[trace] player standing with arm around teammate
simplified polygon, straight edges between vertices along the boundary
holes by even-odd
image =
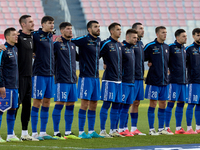
[[[186,31],[182,29],[178,29],[175,33],[175,38],[176,38],[175,42],[169,45],[169,72],[170,70],[169,79],[169,100],[167,106],[165,110],[165,127],[168,132],[173,133],[170,129],[170,123],[172,112],[173,106],[174,108],[174,104],[177,100],[177,106],[175,111],[176,123],[176,129],[175,134],[182,134],[185,132],[181,125],[183,114],[184,102],[186,102],[186,96],[187,90],[186,86],[187,82],[186,71],[186,51],[184,45],[185,43],[186,45],[187,37]]]
[[[1,126],[3,111],[6,111],[8,108],[6,120],[7,118],[7,140],[3,140],[0,136],[0,143],[3,143],[7,141],[10,142],[14,142],[21,141],[14,133],[14,129],[15,119],[16,108],[18,107],[18,92],[19,82],[18,67],[18,63],[17,59],[18,59],[17,55],[18,51],[16,46],[14,45],[17,43],[18,39],[18,34],[15,28],[7,28],[4,32],[4,36],[6,40],[6,43],[4,44],[6,48],[6,50],[0,52],[0,98],[1,96],[0,103],[0,110],[1,108],[0,115],[0,128]],[[6,108],[3,106],[5,99],[7,104],[4,105],[10,105],[10,107]]]
[[[188,105],[186,111],[187,130],[184,134],[195,134],[200,133],[200,92],[199,93],[200,85],[200,28],[195,28],[192,32],[193,37],[194,41],[193,44],[192,44],[187,47],[186,48],[187,59],[188,77],[188,99],[187,101]],[[196,127],[196,131],[193,131],[192,126],[193,110],[194,106],[196,106],[195,111]]]
[[[150,102],[148,112],[148,119],[150,131],[149,132],[150,135],[155,135],[164,134],[171,135],[171,133],[167,132],[164,128],[165,114],[166,100],[168,100],[168,94],[169,90],[168,85],[168,73],[169,53],[169,46],[166,44],[164,42],[166,38],[167,32],[165,27],[163,26],[157,26],[155,30],[157,38],[152,42],[151,42],[145,46],[144,51],[145,57],[145,61],[148,61],[152,63],[152,65],[149,69],[146,81],[147,86],[146,84],[145,98],[150,99]],[[154,113],[157,102],[159,103],[158,114],[158,119],[159,125],[158,134],[155,130],[154,127],[154,123],[155,113]]]
[[[119,134],[123,135],[124,136],[133,136],[125,127],[125,126],[127,119],[126,119],[128,116],[128,111],[131,104],[133,104],[134,98],[134,91],[135,73],[135,62],[134,45],[136,44],[137,40],[137,31],[132,29],[128,29],[126,32],[126,40],[123,41],[122,52],[122,94],[122,108],[120,112],[119,118],[120,118],[119,130]]]
[[[122,83],[121,85],[122,77],[122,46],[120,42],[117,40],[120,38],[121,32],[121,25],[117,23],[112,23],[108,28],[110,32],[111,36],[106,40],[101,42],[101,47],[100,56],[103,57],[104,64],[106,65],[106,69],[105,69],[102,81],[101,96],[101,100],[103,100],[104,101],[100,112],[100,120],[101,130],[100,135],[101,135],[107,138],[118,137],[124,137],[117,132],[117,128],[116,125],[118,120],[120,103],[122,102]],[[111,103],[112,103],[112,105],[110,113],[110,124],[111,124],[109,136],[106,132],[105,127],[108,113],[108,109],[110,108]]]
[[[56,42],[54,43],[55,65],[55,81],[56,85],[54,101],[55,101],[55,106],[52,115],[54,127],[54,138],[57,138],[63,140],[68,138],[75,139],[79,139],[81,138],[75,136],[71,131],[71,128],[73,120],[74,104],[76,100],[77,102],[77,89],[76,84],[77,80],[76,73],[76,48],[75,44],[71,42],[72,34],[72,25],[68,22],[62,22],[59,26],[62,36],[61,35],[62,42]],[[59,128],[61,113],[63,106],[64,104],[66,107],[64,120],[65,118],[65,135],[66,136],[62,137],[60,131],[59,133]]]
[[[99,138],[103,138],[103,137],[97,134],[94,130],[96,114],[97,101],[100,99],[100,91],[99,70],[99,65],[100,43],[100,38],[98,37],[100,34],[100,26],[98,22],[93,20],[87,23],[87,29],[89,33],[89,34],[84,36],[73,39],[72,40],[72,41],[75,45],[79,47],[79,63],[80,73],[78,83],[78,96],[81,100],[81,106],[79,110],[79,137],[84,139]],[[84,129],[86,117],[86,110],[88,109],[87,115],[88,119],[88,136],[84,131]]]
[[[46,133],[46,128],[48,120],[49,113],[50,99],[54,97],[54,88],[53,90],[54,82],[54,47],[53,42],[52,33],[51,33],[54,27],[54,19],[50,16],[44,16],[41,21],[42,27],[37,31],[33,33],[34,51],[36,55],[33,66],[33,70],[32,85],[33,86],[32,90],[33,104],[31,114],[32,132],[32,136],[37,139],[41,140],[56,139]],[[38,115],[39,109],[42,104],[40,115],[41,122],[40,129],[40,135],[38,135],[37,131]]]

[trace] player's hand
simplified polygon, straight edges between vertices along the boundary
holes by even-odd
[[[0,97],[2,97],[4,99],[6,96],[6,92],[5,87],[1,87],[0,90]]]
[[[0,51],[3,51],[1,50],[5,51],[6,49],[5,45],[3,44],[1,44],[0,47]]]
[[[34,52],[32,55],[33,60],[34,58],[35,60],[35,56],[36,56]]]
[[[57,37],[55,40],[55,41],[62,42],[63,42],[61,37]]]
[[[150,62],[148,62],[148,67],[151,67],[152,65],[152,63]]]
[[[170,75],[170,70],[168,68],[168,75]]]
[[[103,66],[104,71],[105,70],[107,66],[106,65],[105,63]]]

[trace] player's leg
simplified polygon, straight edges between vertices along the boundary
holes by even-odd
[[[37,131],[38,117],[39,109],[42,103],[42,101],[44,94],[44,90],[46,87],[45,88],[45,83],[44,79],[40,76],[35,76],[33,77],[32,78],[32,93],[33,103],[31,113],[31,119],[32,133],[32,137],[36,138],[40,140],[43,140],[43,138],[39,136]]]
[[[158,88],[155,86],[150,85],[146,85],[145,95],[145,99],[146,98],[150,100],[149,104],[148,113],[147,112],[148,117],[149,131],[149,135],[159,135],[155,130],[154,126],[155,114],[155,108],[157,104],[158,96]]]
[[[6,116],[7,124],[7,137],[6,141],[11,142],[16,142],[14,141],[19,142],[23,140],[20,140],[15,134],[14,136],[14,131],[15,117],[16,109],[18,106],[18,89],[6,89],[6,93],[7,91],[10,96],[11,99],[12,97],[12,105],[11,110],[10,108],[7,112],[7,118]]]
[[[188,87],[188,93],[189,91],[188,98],[188,102],[187,100],[188,105],[186,111],[186,117],[187,127],[187,131],[183,134],[197,134],[197,132],[193,131],[192,127],[193,111],[194,106],[197,104],[198,92],[197,86],[196,85],[198,84],[189,84]]]
[[[54,83],[54,78],[53,76],[43,77],[45,76],[41,77],[44,79],[46,88],[44,90],[44,97],[42,103],[42,105],[40,113],[40,136],[42,136],[45,140],[49,140],[50,139],[54,140],[57,138],[54,138],[46,133],[46,129],[48,121],[49,115],[50,98],[53,98],[54,96],[55,91],[54,88],[55,84]]]
[[[200,117],[199,119],[200,113],[200,104],[196,104],[195,112],[196,126],[196,132],[199,133],[200,133]]]
[[[94,129],[95,123],[96,113],[97,103],[100,98],[100,83],[98,78],[96,79],[91,79],[93,83],[92,92],[91,98],[89,102],[89,106],[87,115],[88,119],[88,135],[89,135],[93,138],[103,138],[105,137],[99,135],[99,133],[98,135]]]
[[[146,135],[146,134],[141,132],[137,129],[138,115],[138,111],[141,99],[142,100],[144,100],[144,87],[143,80],[135,80],[135,86],[134,88],[135,98],[134,98],[135,100],[131,106],[130,112],[131,118],[131,133],[135,135]]]
[[[0,111],[0,128],[1,130],[2,117],[3,113],[4,112]],[[6,142],[0,135],[0,143],[5,143]]]

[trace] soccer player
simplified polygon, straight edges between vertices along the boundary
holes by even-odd
[[[19,22],[23,30],[19,30],[18,41],[19,42],[14,45],[18,48],[18,60],[19,80],[19,92],[18,109],[17,107],[15,116],[17,116],[17,113],[21,103],[22,104],[21,119],[22,128],[21,139],[24,140],[34,141],[38,141],[39,140],[32,137],[28,134],[28,124],[30,119],[31,103],[32,82],[31,78],[32,74],[32,63],[33,47],[33,43],[32,32],[34,29],[34,23],[32,17],[29,15],[24,15],[20,17]],[[2,49],[6,50],[6,48],[4,45],[0,45],[0,49]]]
[[[199,120],[200,112],[200,99],[199,101],[200,95],[200,91],[199,93],[200,85],[200,28],[195,28],[192,32],[193,37],[194,41],[193,44],[192,44],[187,47],[186,48],[187,59],[188,75],[188,92],[189,90],[188,99],[187,101],[188,105],[186,111],[187,130],[184,134],[195,134],[200,133],[200,118]],[[193,131],[191,123],[192,123],[193,114],[193,110],[194,106],[196,106],[195,111],[196,127],[196,131]]]
[[[143,84],[144,77],[143,79],[144,73],[144,46],[142,41],[140,40],[143,38],[144,34],[144,28],[142,24],[138,22],[132,25],[132,29],[135,29],[137,32],[138,36],[138,40],[135,46],[134,45],[135,61],[135,83],[134,89],[135,87],[134,100],[135,100],[131,106],[130,112],[131,118],[131,134],[136,135],[147,135],[143,133],[142,133],[137,129],[138,113],[138,108],[140,104],[140,100],[144,100],[144,82]]]
[[[150,102],[148,112],[148,119],[150,131],[149,132],[150,135],[155,135],[164,134],[171,135],[171,133],[167,132],[164,128],[166,100],[168,100],[168,94],[169,90],[168,85],[168,73],[169,53],[169,46],[166,44],[164,42],[166,38],[167,32],[165,27],[163,26],[157,26],[155,30],[157,38],[152,42],[146,45],[144,49],[145,61],[149,61],[152,64],[149,69],[146,81],[147,86],[146,84],[145,98],[150,99]],[[158,133],[155,131],[154,126],[154,122],[155,114],[154,112],[158,101],[159,106],[158,113],[158,118],[159,126]]]
[[[121,106],[122,108],[120,112],[120,123],[118,133],[124,136],[133,136],[129,131],[129,130],[125,128],[125,126],[128,116],[128,111],[131,104],[133,104],[134,98],[134,91],[135,73],[135,58],[134,45],[136,44],[137,40],[137,31],[132,29],[128,29],[126,32],[126,40],[123,41],[122,54],[122,73],[123,71],[122,78],[122,102]]]
[[[99,65],[100,43],[100,38],[98,37],[100,34],[100,26],[98,22],[93,20],[87,23],[87,29],[89,33],[89,34],[84,36],[73,39],[72,40],[72,41],[75,45],[79,47],[79,63],[80,73],[78,83],[78,96],[81,100],[81,105],[79,111],[79,137],[84,139],[99,138],[103,138],[103,137],[97,134],[94,130],[96,114],[97,101],[100,99],[100,91],[99,70]],[[85,122],[86,118],[86,110],[88,109],[87,113],[88,121],[88,128],[89,134],[86,134],[84,131]]]
[[[169,72],[170,70],[169,79],[169,100],[167,106],[165,110],[165,127],[167,131],[173,134],[173,133],[170,129],[170,119],[171,121],[172,110],[174,106],[175,101],[177,101],[177,106],[175,111],[176,123],[176,129],[175,134],[182,134],[185,132],[181,125],[183,113],[184,103],[186,100],[186,92],[187,94],[186,86],[187,82],[186,71],[186,51],[184,45],[185,43],[186,45],[187,37],[186,31],[182,29],[178,29],[175,33],[175,37],[176,39],[174,43],[169,45]]]
[[[33,66],[32,89],[33,104],[31,114],[32,132],[32,136],[40,140],[47,139],[56,139],[46,133],[46,128],[48,120],[49,112],[48,114],[50,103],[50,98],[53,98],[54,94],[53,85],[54,87],[54,76],[53,78],[54,72],[54,47],[53,42],[52,33],[51,33],[54,27],[54,19],[50,16],[44,16],[41,21],[42,28],[35,32],[33,34],[34,51],[36,56],[34,62]],[[37,131],[38,115],[39,109],[42,104],[40,115],[41,124],[40,127],[40,134],[38,135]]]
[[[3,140],[0,136],[0,143],[3,143],[7,141],[10,142],[21,141],[13,132],[14,131],[15,117],[16,109],[18,106],[18,91],[19,81],[17,55],[18,51],[16,46],[14,45],[17,43],[18,39],[18,34],[15,28],[7,28],[4,32],[4,36],[6,40],[5,46],[6,50],[0,52],[0,98],[1,96],[0,103],[1,106],[5,100],[2,99],[8,99],[10,102],[11,107],[7,112],[7,140]],[[0,128],[1,126],[3,111],[0,111]]]
[[[120,104],[122,101],[122,86],[121,82],[122,78],[122,46],[120,42],[117,40],[120,38],[121,32],[121,25],[117,23],[111,23],[108,28],[111,35],[107,40],[101,42],[101,47],[100,56],[103,57],[104,64],[106,65],[106,69],[105,69],[102,82],[101,95],[101,100],[103,100],[104,101],[100,112],[100,120],[101,130],[100,135],[101,135],[107,138],[118,136],[116,137],[123,137],[116,131],[117,129],[116,124],[117,124],[119,113],[118,114]],[[112,102],[112,105],[110,113],[110,123],[111,125],[109,134],[106,133],[105,126],[107,118],[108,110],[110,106]]]
[[[74,139],[79,139],[81,138],[75,136],[71,131],[71,128],[73,120],[74,103],[77,101],[77,91],[76,84],[77,80],[76,73],[76,48],[75,44],[71,42],[72,34],[72,25],[68,22],[62,22],[59,26],[62,37],[61,36],[62,42],[56,42],[54,43],[55,65],[55,77],[56,89],[54,101],[55,101],[55,106],[52,115],[54,127],[54,138],[61,139],[65,139],[69,138]],[[62,137],[60,132],[59,131],[59,126],[62,108],[64,104],[66,107],[64,120],[65,118],[65,135],[66,136]]]

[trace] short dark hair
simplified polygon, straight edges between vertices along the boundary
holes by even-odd
[[[92,24],[95,23],[99,24],[99,22],[95,20],[92,20],[88,22],[87,25],[87,29],[92,27]]]
[[[66,28],[68,26],[72,26],[72,24],[68,22],[62,22],[59,26],[59,28],[60,30]]]
[[[183,33],[187,32],[183,29],[178,29],[177,31],[176,29],[175,36],[175,37],[180,36],[181,33]]]
[[[115,28],[115,26],[120,26],[120,27],[122,26],[118,23],[114,22],[115,23],[110,24],[108,28],[109,30],[109,31]]]
[[[137,34],[137,31],[133,29],[129,29],[126,31],[126,35],[131,34]]]
[[[21,25],[22,22],[25,22],[26,18],[32,17],[29,15],[22,15],[19,19],[19,24]]]
[[[16,31],[16,29],[12,27],[9,28],[7,28],[4,32],[4,36],[6,40],[6,36],[9,36],[11,31]]]
[[[54,18],[50,16],[44,16],[41,21],[41,24],[46,23],[48,21],[54,21]]]
[[[162,26],[158,26],[157,28],[156,26],[155,33],[157,33],[162,29],[166,29],[166,27]]]
[[[137,29],[138,24],[139,25],[143,25],[141,24],[143,23],[137,22],[132,25],[132,29]]]
[[[199,34],[200,32],[200,28],[195,28],[194,30],[193,28],[192,35],[195,35],[195,33]]]

